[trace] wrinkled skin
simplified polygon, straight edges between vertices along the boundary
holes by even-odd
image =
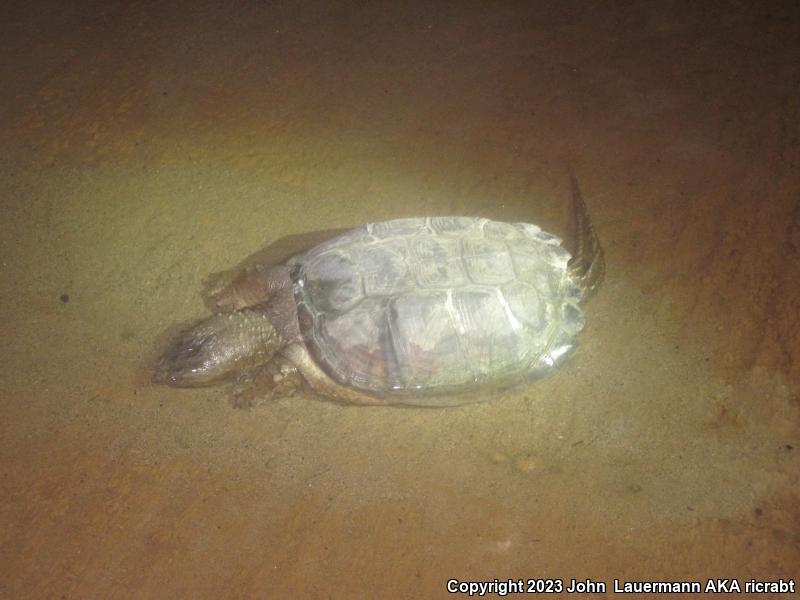
[[[193,387],[204,386],[235,378],[254,367],[269,362],[282,343],[264,310],[243,310],[238,312],[214,315],[180,334],[162,356],[157,365],[153,377],[153,382],[178,387]]]

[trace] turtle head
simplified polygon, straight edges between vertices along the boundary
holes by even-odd
[[[269,362],[280,346],[280,338],[266,314],[262,310],[248,309],[235,312],[215,315],[182,332],[169,346],[158,361],[152,379],[154,383],[180,387],[196,387],[210,385],[237,377],[251,369]]]

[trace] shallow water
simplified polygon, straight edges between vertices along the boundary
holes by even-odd
[[[800,80],[799,14],[789,3],[760,8],[609,3],[567,7],[559,3],[442,3],[430,8],[393,5],[229,6],[179,2],[168,8],[136,2],[34,11],[4,9],[0,154],[0,247],[2,251],[0,453],[3,468],[0,531],[0,595],[19,597],[444,597],[447,579],[564,578],[611,580],[797,579],[800,562],[798,490],[800,459],[800,224],[797,84]],[[301,395],[237,411],[219,390],[175,390],[151,386],[146,378],[156,339],[171,326],[206,315],[200,292],[208,275],[231,268],[274,241],[401,216],[458,214],[534,222],[563,235],[569,195],[567,166],[576,172],[607,255],[607,282],[587,308],[588,323],[577,354],[558,375],[495,401],[444,410],[345,407]]]

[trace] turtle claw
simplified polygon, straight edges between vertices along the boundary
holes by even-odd
[[[228,312],[235,309],[230,291],[238,277],[236,271],[223,271],[209,276],[204,283],[202,295],[208,308],[215,312]]]

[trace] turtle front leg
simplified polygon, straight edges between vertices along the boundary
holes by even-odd
[[[299,371],[292,363],[277,354],[270,362],[257,368],[237,379],[231,388],[230,401],[235,408],[253,408],[270,401],[292,396],[303,384],[303,378]]]
[[[235,277],[233,281],[216,289],[212,288],[205,293],[216,311],[234,311],[255,306],[266,302],[279,291],[287,288],[291,283],[288,267],[281,265],[275,266],[255,265],[245,269]]]

